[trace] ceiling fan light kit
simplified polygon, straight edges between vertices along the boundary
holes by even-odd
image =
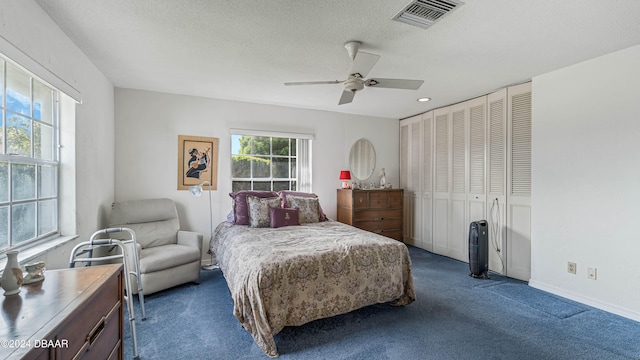
[[[345,90],[356,91],[362,90],[364,87],[364,81],[354,76],[351,76],[344,82],[345,86]]]
[[[344,84],[343,92],[339,100],[338,105],[348,104],[352,102],[356,92],[363,90],[365,86],[370,87],[397,89],[416,90],[421,86],[424,81],[420,80],[392,79],[378,78],[364,79],[379,60],[380,56],[364,52],[359,52],[361,43],[357,41],[349,41],[344,46],[347,52],[352,61],[352,65],[346,80],[299,82],[288,82],[284,83],[285,86],[306,85],[339,84]]]

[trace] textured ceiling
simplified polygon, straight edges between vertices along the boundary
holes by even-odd
[[[117,87],[271,104],[392,118],[402,118],[485,94],[499,88],[528,80],[535,76],[640,43],[640,1],[634,0],[540,0],[536,1],[506,0],[469,0],[426,30],[389,20],[408,4],[410,0],[298,0],[188,0],[35,0]],[[343,44],[351,39],[363,42],[360,50],[382,56],[368,77],[417,79],[426,81],[418,91],[367,88],[357,93],[352,104],[337,105],[343,89],[341,85],[320,85],[300,87],[284,87],[283,82],[300,81],[345,80],[351,65]],[[429,103],[417,103],[416,98],[425,96],[433,98]]]

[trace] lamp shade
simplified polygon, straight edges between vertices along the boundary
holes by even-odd
[[[189,190],[192,195],[197,197],[201,197],[203,192],[202,185],[202,184],[198,185],[194,185],[189,187]]]
[[[342,170],[341,172],[340,170],[340,180],[351,180],[350,171],[346,170]]]

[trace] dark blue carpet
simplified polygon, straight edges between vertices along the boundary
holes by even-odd
[[[577,303],[530,287],[525,283],[494,274],[487,280],[468,277],[468,264],[410,247],[417,300],[406,307],[394,307],[384,304],[371,306],[343,315],[315,321],[302,326],[285,328],[275,339],[282,359],[514,359],[640,359],[640,323]],[[202,271],[199,285],[188,284],[146,297],[147,321],[137,321],[139,355],[143,359],[268,359],[232,315],[233,302],[220,270]],[[125,359],[132,359],[130,331],[125,320]]]
[[[494,293],[524,305],[562,319],[570,317],[589,310],[591,307],[549,293],[545,293],[533,288],[518,283],[500,282],[498,283],[492,283],[488,286],[483,286],[483,288]]]

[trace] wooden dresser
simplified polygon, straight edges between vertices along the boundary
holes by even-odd
[[[4,323],[0,328],[0,359],[123,359],[123,285],[122,264],[109,265],[45,271],[45,281],[40,283],[22,286],[20,294],[3,298],[2,312]]]
[[[346,224],[402,241],[403,237],[403,189],[397,189],[363,190],[337,189],[337,220]]]

